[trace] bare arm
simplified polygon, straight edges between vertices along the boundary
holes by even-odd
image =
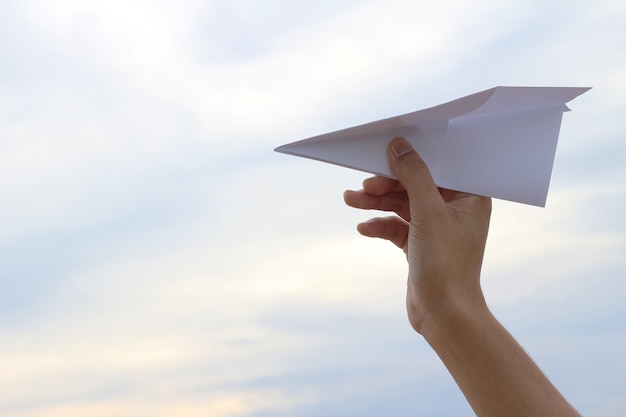
[[[554,416],[579,416],[509,333],[489,311],[480,286],[480,274],[491,212],[491,202],[489,198],[437,188],[424,162],[406,141],[398,137],[391,142],[389,149],[389,162],[399,181],[378,177],[365,179],[362,191],[347,191],[344,196],[346,203],[353,207],[396,212],[397,216],[373,219],[358,226],[360,234],[389,240],[405,251],[409,265],[407,296],[407,309],[409,320],[414,329],[422,335],[439,356],[459,386],[477,415],[481,417]]]

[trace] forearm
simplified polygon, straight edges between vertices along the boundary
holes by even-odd
[[[460,387],[478,417],[580,416],[561,395],[522,348],[508,332],[495,318],[485,306],[484,308],[475,308],[470,311],[455,311],[436,321],[432,321],[424,328],[423,335],[439,356]]]

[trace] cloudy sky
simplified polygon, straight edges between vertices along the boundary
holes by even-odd
[[[490,306],[576,408],[588,416],[606,417],[626,415],[626,126],[626,3],[617,0],[421,1],[395,0],[296,1],[280,0],[133,1],[7,0],[0,3],[0,380],[0,415],[10,417],[209,416],[213,417],[326,416],[456,416],[473,414],[446,371],[419,335],[412,333],[403,312],[406,268],[402,252],[386,242],[358,236],[354,225],[374,215],[343,206],[342,190],[357,189],[367,174],[272,152],[277,145],[314,135],[431,106],[498,85],[590,86],[594,89],[570,103],[573,112],[565,114],[546,209],[496,200],[482,279]]]

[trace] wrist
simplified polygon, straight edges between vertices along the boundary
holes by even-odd
[[[431,344],[435,342],[439,337],[447,341],[452,333],[456,333],[462,328],[466,329],[470,328],[479,329],[489,323],[494,318],[481,294],[472,298],[466,296],[443,300],[424,309],[420,326],[416,330]]]

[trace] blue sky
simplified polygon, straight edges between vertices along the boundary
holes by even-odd
[[[372,216],[343,206],[342,190],[358,188],[366,174],[271,152],[277,145],[314,135],[431,106],[498,85],[593,86],[592,90],[571,103],[572,112],[565,114],[546,209],[496,201],[483,274],[484,291],[493,310],[569,399],[585,416],[620,416],[626,414],[626,220],[626,149],[623,113],[626,108],[626,6],[619,1],[456,1],[421,2],[394,0],[294,2],[290,1],[8,1],[0,5],[0,358],[0,415],[13,417],[160,416],[449,416],[472,415],[458,389],[424,341],[410,330],[403,308],[406,270],[403,254],[390,244],[357,236],[355,224]]]

